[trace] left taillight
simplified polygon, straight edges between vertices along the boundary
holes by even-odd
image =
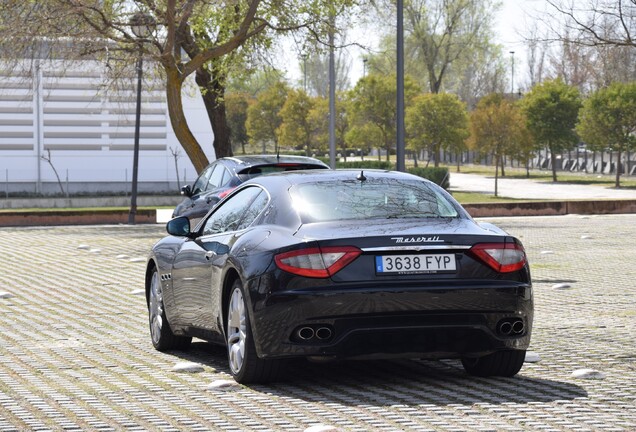
[[[506,243],[483,243],[473,246],[470,250],[471,253],[494,270],[500,273],[507,273],[517,271],[523,268],[527,261],[526,255],[524,249],[520,244],[508,242]]]
[[[341,247],[317,247],[301,249],[282,253],[275,256],[275,263],[280,269],[290,273],[302,276],[316,278],[326,278],[333,275],[357,258],[362,253],[359,248],[348,246]]]

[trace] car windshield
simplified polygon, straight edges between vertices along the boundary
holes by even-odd
[[[299,213],[304,223],[375,218],[391,219],[404,218],[457,218],[458,213],[454,206],[441,192],[436,190],[427,182],[415,180],[401,180],[389,178],[370,178],[365,181],[325,181],[295,185],[290,190],[294,207]]]

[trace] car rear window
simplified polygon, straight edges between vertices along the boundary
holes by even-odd
[[[276,173],[280,172],[300,170],[317,169],[325,169],[326,167],[322,165],[305,164],[285,163],[286,164],[268,165],[263,165],[251,167],[242,170],[237,174],[243,183],[248,180],[262,175]]]
[[[313,183],[297,184],[290,189],[293,204],[304,223],[340,220],[348,220],[376,218],[392,219],[397,218],[455,218],[459,216],[455,207],[438,188],[424,181],[383,178],[368,178],[364,183],[356,180],[346,181],[324,181]]]

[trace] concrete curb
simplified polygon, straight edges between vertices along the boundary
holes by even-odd
[[[636,213],[636,200],[583,200],[579,201],[548,201],[526,202],[467,204],[463,207],[474,217],[542,216],[574,214],[615,214]],[[87,225],[128,224],[128,210],[101,210],[97,209],[89,211],[75,211],[71,210],[63,211],[32,212],[28,211],[6,211],[0,212],[0,227],[23,226]],[[136,224],[147,224],[162,223],[169,219],[165,214],[165,210],[138,210],[136,217]]]
[[[575,201],[548,201],[526,202],[492,203],[466,204],[464,208],[474,217],[526,216],[542,216],[576,214],[615,214],[636,213],[636,200],[577,200]]]
[[[0,227],[23,226],[50,226],[73,225],[97,225],[128,224],[129,210],[101,210],[97,209],[89,211],[46,211],[40,212],[32,211],[12,211],[0,212]],[[157,223],[157,210],[138,210],[134,221],[138,224],[150,224]]]

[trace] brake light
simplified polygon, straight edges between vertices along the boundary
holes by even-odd
[[[302,249],[279,254],[275,256],[276,265],[281,269],[290,273],[302,276],[316,278],[326,278],[333,275],[350,263],[362,253],[361,250],[355,247],[346,246],[342,247],[318,247]]]
[[[224,198],[232,192],[235,188],[236,187],[232,187],[232,188],[226,190],[218,194],[219,200]]]
[[[474,255],[494,270],[500,273],[505,273],[517,271],[523,268],[527,261],[525,252],[522,246],[516,243],[506,242],[508,243],[484,243],[473,246],[469,251]]]

